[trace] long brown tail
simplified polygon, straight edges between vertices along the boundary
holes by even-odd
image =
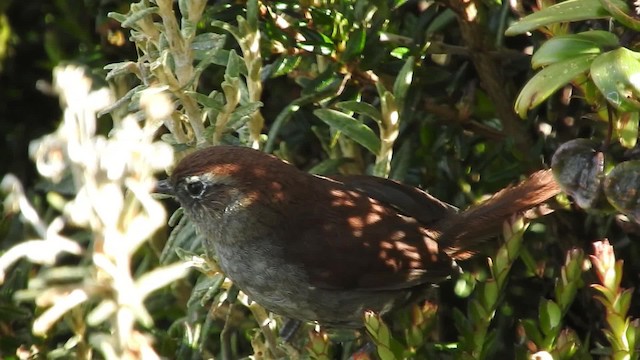
[[[459,260],[467,258],[476,253],[477,247],[489,238],[500,234],[504,221],[508,219],[515,214],[522,213],[541,204],[559,193],[560,189],[553,176],[551,170],[542,170],[532,174],[529,178],[514,186],[508,187],[498,192],[485,202],[471,207],[456,215],[448,218],[438,227],[442,231],[438,241],[441,248],[453,258]]]

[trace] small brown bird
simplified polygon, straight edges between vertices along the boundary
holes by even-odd
[[[417,299],[425,288],[450,276],[457,269],[455,261],[471,257],[485,240],[500,233],[504,221],[514,214],[527,210],[556,195],[559,189],[549,170],[538,171],[518,185],[504,189],[485,202],[462,212],[418,189],[386,179],[369,176],[345,176],[327,177],[311,175],[270,155],[244,147],[216,146],[196,151],[180,161],[170,178],[159,186],[162,192],[173,194],[183,207],[186,215],[204,237],[206,255],[216,259],[227,276],[253,300],[275,313],[298,320],[316,321],[323,325],[337,327],[362,327],[365,309],[383,313]]]

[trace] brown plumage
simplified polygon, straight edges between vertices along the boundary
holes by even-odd
[[[169,179],[169,187],[205,239],[205,249],[209,255],[216,258],[228,277],[253,299],[270,310],[288,317],[336,326],[359,327],[362,323],[362,312],[367,309],[384,312],[413,299],[428,286],[446,278],[456,269],[455,260],[467,258],[475,253],[484,241],[500,233],[502,223],[512,215],[536,206],[558,193],[559,189],[549,171],[539,171],[520,184],[502,190],[486,201],[462,212],[418,189],[385,179],[367,176],[346,176],[324,177],[308,174],[272,156],[247,148],[217,145],[191,153],[180,162]]]

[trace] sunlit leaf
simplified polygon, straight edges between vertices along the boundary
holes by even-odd
[[[371,105],[360,101],[345,101],[337,104],[336,105],[337,108],[342,110],[349,111],[368,116],[369,117],[377,122],[382,122],[382,116],[380,111]]]
[[[596,58],[591,65],[591,78],[610,104],[623,111],[636,111],[640,110],[640,53],[635,52],[625,48],[620,48],[601,55]]]
[[[378,153],[380,149],[380,141],[376,134],[367,126],[350,116],[338,111],[330,109],[319,109],[313,112],[317,116],[323,121],[332,127],[340,131],[345,135],[366,148],[374,154]]]
[[[568,0],[543,9],[525,17],[514,23],[506,30],[505,34],[509,36],[513,36],[537,29],[537,28],[555,23],[597,19],[611,16],[602,5],[599,0]]]
[[[552,64],[540,71],[530,79],[521,91],[518,96],[515,103],[515,109],[519,116],[523,118],[526,117],[527,111],[537,106],[558,90],[579,75],[589,70],[591,64],[596,56],[592,54],[587,54]]]
[[[534,54],[531,60],[532,66],[535,69],[580,56],[588,54],[601,54],[604,48],[618,46],[618,39],[616,35],[610,32],[604,31],[589,31],[583,33],[560,36],[553,37],[544,43]]]

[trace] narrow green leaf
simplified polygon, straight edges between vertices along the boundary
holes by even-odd
[[[136,12],[127,17],[122,23],[121,21],[121,26],[124,28],[133,28],[135,24],[136,23],[143,18],[147,16],[151,16],[153,14],[158,13],[158,8],[156,7],[150,7]]]
[[[241,59],[236,53],[234,50],[230,50],[227,66],[225,71],[225,75],[230,77],[232,78],[236,78],[240,75],[239,64],[241,63]]]
[[[619,40],[618,36],[614,33],[609,31],[599,30],[591,30],[575,34],[575,36],[581,39],[592,41],[602,47],[615,47],[619,46]]]
[[[625,26],[631,29],[636,31],[640,31],[640,19],[638,19],[637,15],[632,15],[632,11],[629,6],[625,1],[621,0],[600,0],[601,5],[618,21]],[[637,6],[638,2],[628,2],[634,4],[634,6]]]
[[[413,77],[413,73],[414,57],[410,56],[405,62],[403,66],[397,76],[393,86],[393,94],[395,97],[398,104],[403,104],[405,98],[409,88],[412,82]]]
[[[611,35],[613,41],[602,43],[597,42],[591,39],[590,36],[579,36],[582,34],[574,34],[554,37],[545,42],[534,54],[531,60],[532,66],[535,69],[580,56],[588,54],[598,54],[602,53],[604,47],[616,46],[618,37],[611,33],[603,31],[591,31],[588,33],[593,33],[597,32]]]
[[[219,93],[215,91],[208,96],[200,93],[191,91],[187,91],[186,94],[194,97],[196,101],[204,107],[208,109],[212,109],[218,111],[222,111],[224,104],[222,99],[218,95]]]
[[[269,70],[269,77],[273,78],[285,75],[292,71],[301,63],[302,57],[298,55],[294,56],[287,55],[283,55],[277,59],[270,67],[263,67]]]
[[[263,103],[258,101],[259,102],[252,102],[245,105],[240,106],[235,109],[232,114],[229,121],[229,127],[235,128],[234,123],[242,118],[251,116],[254,113],[259,110],[259,108],[263,106]]]
[[[456,21],[457,17],[454,11],[448,8],[443,11],[436,16],[433,21],[430,22],[425,32],[428,39],[433,34],[441,31]]]
[[[247,3],[247,23],[251,30],[253,31],[257,31],[258,27],[259,8],[258,1],[256,0],[249,0]]]
[[[568,0],[543,9],[525,17],[511,25],[504,33],[508,36],[513,36],[534,30],[540,27],[556,23],[598,19],[609,17],[610,15],[601,4],[599,0]]]
[[[106,70],[110,70],[108,74],[105,77],[106,80],[110,80],[117,76],[126,75],[132,73],[136,74],[139,73],[139,69],[136,63],[129,61],[114,63],[106,65],[104,68]]]
[[[240,33],[238,28],[234,26],[230,25],[223,21],[215,20],[211,22],[211,25],[215,27],[221,28],[232,34],[237,41],[241,41],[243,37]]]
[[[391,170],[389,178],[398,181],[404,181],[407,173],[409,172],[410,163],[413,156],[412,142],[406,141],[400,146],[399,150],[394,152],[394,155],[391,164]]]
[[[346,101],[342,102],[336,104],[336,107],[341,110],[347,111],[351,111],[362,115],[366,115],[378,123],[382,121],[382,115],[378,109],[369,104],[359,101],[354,100],[350,101]]]
[[[343,60],[348,61],[361,54],[364,48],[366,40],[366,32],[364,28],[361,27],[354,30],[347,41],[346,48],[343,54]]]
[[[518,96],[515,103],[515,110],[520,117],[524,118],[529,110],[537,106],[563,86],[579,75],[589,70],[589,68],[596,55],[588,54],[553,64],[543,69],[530,79],[521,91]]]
[[[128,17],[124,14],[119,13],[115,12],[108,12],[106,16],[115,20],[120,23],[123,23],[127,18]]]
[[[340,131],[345,135],[364,147],[374,154],[378,154],[380,150],[380,141],[375,133],[367,126],[361,123],[352,117],[338,111],[330,109],[319,109],[314,111],[315,115],[330,126]]]
[[[218,273],[211,276],[200,276],[195,286],[187,303],[187,307],[190,308],[196,304],[200,306],[206,306],[211,300],[219,291],[221,286],[224,282],[225,277],[222,274]]]
[[[204,51],[217,50],[222,48],[226,40],[226,35],[224,35],[213,33],[202,33],[195,36],[191,44],[191,48],[195,51]]]

